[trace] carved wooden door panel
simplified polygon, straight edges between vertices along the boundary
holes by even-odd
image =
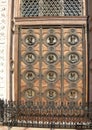
[[[76,27],[72,28],[70,27],[66,27],[62,28],[61,26],[36,26],[38,27],[30,26],[20,26],[19,28],[18,43],[18,47],[19,51],[18,56],[18,89],[17,98],[22,101],[26,101],[28,100],[36,102],[47,102],[54,101],[58,103],[63,102],[83,102],[87,101],[87,84],[86,77],[87,73],[86,54],[86,40],[85,36],[84,29],[83,27]]]

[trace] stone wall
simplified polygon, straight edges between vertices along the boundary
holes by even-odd
[[[7,21],[8,17],[7,18],[8,12],[8,0],[0,0],[0,98],[5,99],[6,97],[6,85],[7,87],[6,83],[6,79],[8,76],[6,70],[7,70],[6,65],[7,67],[7,62],[6,64],[7,60],[6,56],[7,54],[7,25],[8,25]]]
[[[88,2],[88,8],[89,22],[89,73],[90,71],[89,76],[90,76],[89,80],[89,84],[90,90],[89,89],[90,99],[91,103],[92,101],[92,0],[88,0],[89,4]]]

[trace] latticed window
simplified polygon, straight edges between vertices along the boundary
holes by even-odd
[[[81,1],[83,0],[64,0],[64,15],[67,16],[78,16],[82,15],[82,5]]]
[[[21,0],[21,16],[25,17],[36,16],[81,16],[83,11],[82,8],[83,10],[83,0]]]
[[[22,0],[22,4],[21,9],[22,16],[26,16],[24,17],[29,16],[38,16],[39,12],[39,0]]]

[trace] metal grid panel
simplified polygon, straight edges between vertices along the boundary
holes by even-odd
[[[43,16],[59,16],[62,9],[61,6],[62,8],[62,2],[60,5],[60,0],[43,0],[43,6],[42,10]]]
[[[39,12],[38,8],[39,10],[39,0],[22,0],[21,9],[21,13],[23,17],[36,16],[38,16]]]
[[[64,15],[67,16],[80,16],[82,12],[82,5],[80,4],[82,4],[80,0],[64,0]]]
[[[30,100],[36,102],[41,102],[54,101],[61,102],[59,101],[66,102],[85,102],[85,96],[86,98],[85,91],[85,83],[84,85],[85,78],[84,80],[85,76],[86,75],[82,76],[85,72],[85,68],[83,65],[83,61],[85,64],[85,59],[81,58],[83,57],[83,52],[80,50],[83,50],[84,52],[85,46],[83,48],[83,42],[82,40],[84,27],[76,28],[70,28],[59,26],[58,27],[54,26],[30,27],[31,28],[27,27],[20,27],[19,30],[19,35],[20,33],[19,39],[21,39],[21,41],[19,44],[19,49],[20,53],[19,54],[19,85],[18,90],[19,100]],[[84,95],[81,94],[84,93]]]
[[[82,5],[83,1],[81,0],[21,0],[21,16],[25,17],[36,16],[64,16],[62,15],[67,16],[81,16],[82,14],[82,8],[83,10]]]

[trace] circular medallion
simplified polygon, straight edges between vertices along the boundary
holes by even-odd
[[[57,37],[53,35],[49,35],[46,39],[46,44],[49,46],[53,46],[57,44]]]
[[[26,64],[31,64],[35,62],[36,60],[36,55],[33,53],[29,52],[25,54],[24,53],[23,60]]]
[[[66,94],[66,98],[69,100],[78,100],[79,96],[80,96],[79,92],[75,89],[71,89],[67,91]]]
[[[72,34],[68,36],[67,41],[69,45],[77,45],[77,44],[79,41],[79,37],[77,35],[73,34]]]
[[[49,71],[46,73],[46,77],[47,81],[51,82],[55,82],[57,78],[57,73],[56,72],[51,70],[52,71]]]
[[[28,70],[24,72],[23,76],[25,81],[30,82],[34,81],[36,76],[35,72]]]
[[[46,97],[51,100],[54,100],[57,96],[57,92],[55,91],[56,90],[50,89],[46,91]]]
[[[53,64],[57,62],[58,58],[58,57],[55,53],[51,52],[49,54],[48,52],[45,56],[45,59],[46,63],[51,64]]]
[[[36,41],[36,39],[34,35],[27,35],[25,38],[25,44],[29,46],[31,46],[35,45]]]
[[[79,63],[80,59],[80,58],[79,54],[75,52],[70,52],[72,53],[68,53],[66,56],[66,62],[68,62],[70,64],[74,64],[74,65]]]
[[[70,71],[67,73],[67,77],[68,81],[75,82],[79,80],[79,73],[76,71]]]
[[[24,97],[28,99],[30,99],[34,97],[35,95],[35,91],[29,88],[29,89],[24,90]]]

